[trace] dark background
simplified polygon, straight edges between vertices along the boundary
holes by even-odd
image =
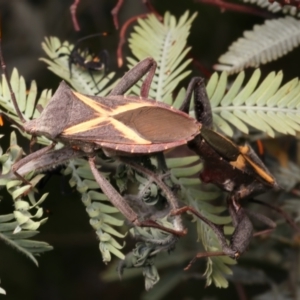
[[[107,267],[103,264],[95,234],[89,223],[88,216],[78,194],[69,190],[67,182],[63,182],[60,176],[54,176],[41,192],[52,192],[43,206],[49,211],[49,221],[40,228],[41,233],[37,238],[54,246],[54,250],[38,257],[39,264],[38,268],[24,256],[0,242],[0,272],[1,286],[7,291],[7,296],[0,295],[2,299],[140,299],[144,288],[142,275],[127,281],[108,283],[101,278],[101,274]],[[72,1],[54,0],[1,0],[0,4],[1,24],[4,57],[9,71],[15,66],[28,82],[36,80],[40,90],[47,88],[56,88],[60,79],[47,70],[45,64],[37,60],[44,55],[40,46],[45,36],[56,36],[63,40],[74,42],[79,38],[97,32],[109,32],[108,37],[99,38],[94,42],[89,40],[89,45],[95,52],[105,48],[109,53],[110,57],[109,69],[123,73],[127,68],[117,70],[116,51],[120,34],[114,27],[110,12],[117,2],[110,0],[81,0],[77,10],[77,15],[81,30],[78,34],[74,31],[69,10]],[[186,0],[176,0],[156,1],[152,0],[152,6],[162,15],[168,10],[178,18],[188,9],[191,13],[198,10],[198,16],[192,25],[189,43],[192,47],[191,55],[194,59],[193,74],[203,76],[212,71],[212,65],[216,63],[219,56],[224,53],[232,42],[242,35],[244,30],[251,30],[254,24],[262,24],[264,20],[262,17],[230,11],[223,12],[217,7]],[[231,283],[229,289],[217,289],[212,286],[206,289],[204,280],[199,279],[199,274],[190,277],[183,272],[182,279],[173,291],[163,298],[168,299],[239,299],[239,285]],[[263,72],[267,73],[271,70],[284,70],[285,81],[299,75],[299,59],[300,49],[296,49],[287,56],[263,67]],[[142,0],[125,0],[118,17],[121,25],[131,17],[148,11]],[[284,270],[273,272],[272,267],[259,263],[275,281],[280,281],[286,275]],[[6,196],[0,204],[1,214],[11,212],[12,206],[10,197]],[[268,284],[257,287],[245,287],[248,296],[259,293],[268,288]],[[177,250],[174,254],[173,270],[179,271],[185,266],[188,259],[183,262],[176,259]],[[186,247],[197,238],[194,234],[194,240],[182,239],[180,247]],[[199,269],[203,271],[205,263],[198,263]],[[1,146],[6,149],[6,140],[1,140]],[[162,270],[160,274],[163,279],[168,271]],[[124,57],[130,52],[125,44]],[[133,243],[128,241],[128,250]],[[265,17],[272,17],[267,12]],[[29,141],[24,141],[27,147]]]

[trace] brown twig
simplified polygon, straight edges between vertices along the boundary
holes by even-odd
[[[120,31],[119,38],[119,42],[117,50],[117,59],[118,67],[121,67],[123,64],[123,59],[122,48],[126,40],[125,37],[126,32],[129,26],[138,19],[141,18],[146,18],[148,14],[147,12],[147,14],[143,14],[132,17],[125,22],[122,27]],[[119,27],[117,16],[121,7],[123,3],[123,0],[118,0],[117,4],[113,9],[111,12],[116,29],[120,28]],[[150,2],[149,0],[143,0],[143,3],[147,6],[148,10],[156,16],[159,21],[163,21],[163,17],[158,13]]]
[[[227,10],[231,11],[235,11],[248,14],[256,15],[265,18],[269,18],[273,15],[269,13],[256,8],[245,5],[243,5],[231,3],[226,2],[222,0],[195,0],[195,2],[203,3],[216,6],[220,8],[222,12]]]
[[[80,0],[74,0],[73,4],[70,7],[70,11],[73,24],[74,30],[76,31],[80,31],[80,27],[76,16],[76,13],[78,5],[80,2]]]
[[[123,0],[118,0],[117,4],[115,6],[111,11],[111,13],[112,15],[115,28],[118,30],[119,28],[118,15],[120,9],[123,4]]]
[[[118,48],[117,49],[117,59],[118,67],[121,67],[123,64],[122,52],[122,48],[126,40],[125,41],[125,37],[126,31],[130,24],[134,22],[139,18],[146,18],[148,14],[140,14],[142,15],[135,16],[127,20],[123,25],[120,31]]]

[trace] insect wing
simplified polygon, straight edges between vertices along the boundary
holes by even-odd
[[[87,106],[78,110],[79,114],[81,110],[89,111],[88,116],[83,120],[76,114],[77,108],[73,112],[68,125],[61,135],[64,138],[71,138],[79,141],[98,144],[101,147],[105,147],[121,151],[137,153],[147,153],[160,151],[183,144],[192,139],[198,134],[202,124],[182,112],[174,109],[164,104],[151,100],[134,97],[114,96],[105,97],[90,96],[74,93],[76,100],[74,106]]]

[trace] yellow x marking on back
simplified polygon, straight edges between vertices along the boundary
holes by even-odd
[[[113,125],[115,129],[121,133],[125,137],[132,141],[136,144],[151,144],[151,141],[142,138],[137,132],[126,126],[121,122],[115,119],[114,120],[114,116],[127,111],[139,108],[146,106],[141,103],[130,103],[120,106],[113,110],[79,93],[73,92],[75,96],[88,106],[92,108],[95,112],[96,117],[92,119],[70,127],[64,130],[62,134],[65,135],[74,135],[77,133],[82,132],[106,125],[106,121]]]

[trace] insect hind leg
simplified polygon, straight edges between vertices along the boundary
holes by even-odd
[[[104,194],[105,194],[113,205],[120,210],[120,211],[124,216],[127,219],[136,226],[156,228],[175,235],[181,236],[187,233],[184,231],[180,231],[165,227],[159,224],[152,220],[139,221],[138,216],[134,210],[130,207],[125,198],[122,197],[117,191],[110,183],[98,170],[95,164],[95,157],[89,157],[89,164],[96,181],[99,185]]]

